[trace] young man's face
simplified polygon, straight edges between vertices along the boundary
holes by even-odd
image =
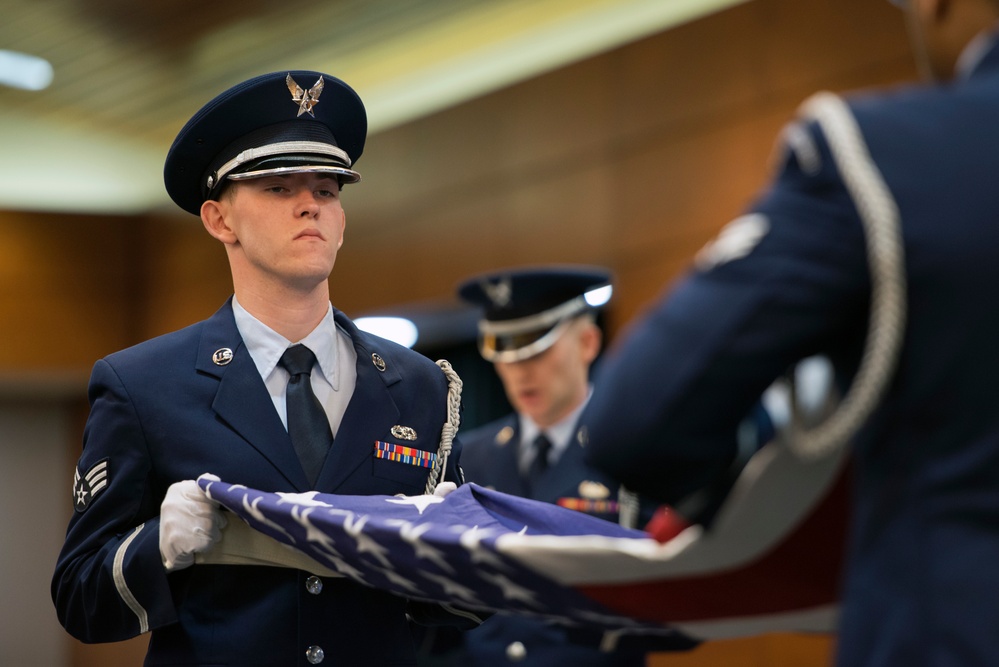
[[[239,271],[244,281],[275,281],[293,289],[306,290],[313,288],[318,282],[327,280],[333,268],[338,250],[342,244],[345,221],[337,180],[329,175],[314,173],[298,173],[286,175],[275,175],[231,183],[219,201],[220,210],[235,239],[229,248],[234,272]]]
[[[539,354],[524,360],[510,363],[498,362],[494,364],[508,398],[516,411],[531,418],[539,427],[546,428],[560,421],[583,402],[588,392],[588,369],[599,351],[600,333],[595,324],[586,318],[580,318],[573,322],[551,347]]]

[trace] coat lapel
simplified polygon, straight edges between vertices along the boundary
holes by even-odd
[[[503,481],[503,487],[498,490],[515,495],[529,497],[530,490],[526,481],[519,468],[519,457],[521,444],[520,421],[514,413],[507,418],[506,423],[496,434],[489,446],[495,450],[496,454],[490,464],[496,464],[495,478]],[[508,427],[512,428],[512,435],[507,439],[505,435],[501,435],[503,430]],[[500,437],[505,438],[506,442],[500,442]]]
[[[608,481],[603,475],[591,468],[586,464],[584,447],[579,443],[579,431],[578,426],[573,438],[561,455],[556,464],[548,469],[542,478],[542,493],[536,496],[536,499],[557,503],[560,498],[567,497],[578,497],[582,495],[581,486],[582,482],[594,482],[610,490]],[[588,498],[602,500],[606,498]]]
[[[332,448],[318,480],[318,488],[335,492],[364,463],[372,459],[376,438],[387,437],[392,426],[399,421],[400,411],[391,394],[390,387],[401,380],[397,367],[389,353],[374,339],[361,333],[347,317],[334,309],[335,322],[350,336],[357,356],[356,367],[357,376],[355,388],[342,420]],[[379,370],[372,359],[374,354],[384,361],[384,370]]]
[[[559,496],[565,495],[568,490],[576,491],[579,481],[593,476],[593,472],[586,467],[584,461],[584,453],[575,436],[562,453],[556,464],[549,469],[544,479],[545,487],[557,491]]]
[[[245,441],[259,452],[298,490],[308,490],[309,485],[283,425],[256,367],[239,334],[232,312],[231,303],[227,302],[213,317],[206,321],[196,363],[197,371],[219,378],[219,384],[212,406],[218,416]],[[215,352],[227,349],[231,351],[231,362],[218,364],[214,359]]]

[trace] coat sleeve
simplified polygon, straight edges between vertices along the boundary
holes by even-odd
[[[77,466],[78,479],[86,480],[90,472],[103,473],[106,484],[97,481],[101,475],[91,475],[94,484],[78,481],[74,485],[75,511],[70,521],[64,545],[58,559],[51,587],[58,618],[69,633],[84,642],[101,642],[122,640],[175,621],[176,615],[159,550],[159,495],[154,492],[150,483],[151,464],[142,427],[124,385],[108,362],[102,359],[94,366],[89,389],[91,411],[85,430],[83,451]]]
[[[789,150],[776,180],[743,217],[737,218],[700,255],[691,270],[618,342],[600,369],[591,401],[583,417],[589,434],[588,459],[633,490],[673,504],[724,475],[736,454],[738,425],[750,414],[767,386],[799,360],[819,352],[830,356],[847,378],[857,359],[866,326],[869,286],[864,240],[859,218],[817,127],[793,126],[794,136],[808,145],[808,165]]]

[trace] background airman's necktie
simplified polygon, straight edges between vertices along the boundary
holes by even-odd
[[[533,493],[538,489],[540,478],[548,467],[548,455],[552,446],[551,442],[543,432],[536,437],[533,444],[535,456],[530,465],[528,475],[528,480]]]

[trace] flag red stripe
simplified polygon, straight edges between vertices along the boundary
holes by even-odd
[[[664,623],[676,623],[786,612],[834,604],[838,601],[840,580],[848,518],[849,466],[844,466],[830,490],[805,518],[769,551],[753,562],[731,570],[705,575],[629,584],[576,585],[580,592],[614,610],[632,617]]]

